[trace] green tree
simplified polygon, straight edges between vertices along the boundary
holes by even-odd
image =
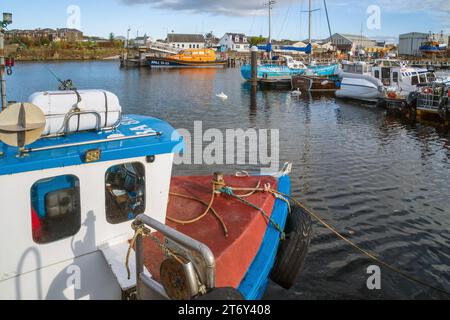
[[[260,36],[253,36],[255,37],[251,37],[249,41],[251,45],[265,44],[267,41],[268,40],[264,37]]]

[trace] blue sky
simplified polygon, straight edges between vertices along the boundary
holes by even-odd
[[[268,35],[268,25],[264,0],[107,0],[1,0],[0,10],[13,12],[15,22],[10,28],[27,29],[48,27],[52,28],[65,27],[70,16],[67,10],[70,5],[77,5],[80,9],[81,30],[87,35],[95,35],[107,37],[110,32],[125,36],[127,28],[131,27],[133,36],[139,31],[140,36],[145,33],[154,38],[165,38],[165,33],[173,31],[180,33],[205,33],[212,30],[216,36],[221,36],[226,32],[242,32],[252,35]],[[414,31],[422,32],[450,30],[450,0],[328,0],[328,8],[333,32],[352,33],[360,34],[362,24],[364,35],[374,37],[396,37],[401,33]],[[307,0],[277,0],[273,13],[273,39],[287,38],[297,40],[307,38],[307,14],[300,11],[307,10]],[[322,9],[313,14],[313,38],[321,38],[329,35],[322,0],[313,0],[313,7]],[[381,10],[381,29],[368,30],[366,23],[369,16],[366,12],[369,5],[378,5]]]

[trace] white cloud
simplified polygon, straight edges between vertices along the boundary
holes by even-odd
[[[121,2],[129,5],[148,4],[154,8],[195,13],[207,13],[215,15],[234,16],[266,15],[267,11],[266,0],[164,0],[120,0]],[[371,5],[377,5],[381,7],[382,14],[388,12],[402,14],[420,12],[431,14],[439,19],[442,25],[449,26],[450,22],[450,0],[328,0],[330,10],[350,10],[361,9],[361,13],[365,13],[367,7]],[[292,3],[293,0],[276,0],[275,7],[282,7]],[[322,6],[322,1],[314,0],[314,6]],[[298,1],[298,4],[302,3],[305,8],[307,0],[302,2]]]
[[[267,6],[264,4],[268,1],[260,0],[225,0],[227,1],[219,0],[121,0],[123,3],[131,5],[142,4],[148,4],[155,8],[162,9],[183,11],[197,13],[207,13],[216,15],[237,16],[243,16],[262,15],[267,13]],[[292,0],[276,0],[277,6],[282,6],[292,2]]]

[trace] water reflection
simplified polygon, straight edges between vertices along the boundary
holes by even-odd
[[[292,192],[362,247],[376,252],[388,262],[407,271],[424,280],[450,289],[450,204],[448,200],[450,189],[449,132],[425,123],[414,123],[387,116],[383,110],[335,99],[331,96],[320,96],[305,94],[298,98],[293,97],[288,90],[254,90],[242,80],[238,69],[120,70],[115,62],[89,62],[85,63],[58,63],[46,64],[61,78],[71,78],[79,88],[100,88],[112,91],[118,95],[125,113],[147,114],[167,120],[176,127],[193,130],[194,121],[203,120],[203,129],[214,128],[222,130],[229,128],[278,128],[280,132],[280,162],[292,161],[294,165],[292,176]],[[270,286],[267,298],[313,299],[318,298],[361,298],[372,299],[425,298],[440,297],[436,293],[413,284],[387,271],[383,271],[382,290],[375,292],[369,291],[364,285],[367,278],[366,269],[371,263],[354,252],[323,228],[316,224],[314,238],[304,271],[292,291],[285,291],[274,285]],[[42,64],[19,63],[8,83],[8,99],[21,101],[33,92],[54,88],[58,85]],[[229,166],[181,165],[174,168],[175,175],[210,174],[215,171],[233,172],[249,166]],[[230,97],[223,102],[215,96],[222,91]]]

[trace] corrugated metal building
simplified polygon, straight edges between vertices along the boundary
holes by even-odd
[[[420,56],[421,54],[419,50],[419,48],[424,41],[425,43],[428,39],[429,35],[425,33],[412,32],[412,33],[403,34],[399,36],[399,54],[401,55],[405,55]]]
[[[323,42],[327,43],[328,42],[332,42],[335,47],[339,50],[344,51],[351,51],[355,52],[359,47],[365,48],[372,47],[376,46],[376,41],[370,39],[364,36],[360,35],[346,34],[336,33],[330,38],[326,38]]]

